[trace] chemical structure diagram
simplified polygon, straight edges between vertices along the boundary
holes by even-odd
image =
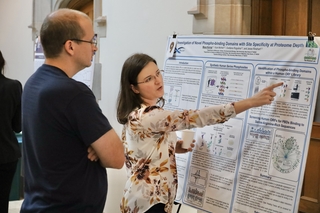
[[[167,86],[167,88],[165,88],[165,91],[169,91],[170,92],[165,92],[164,97],[166,99],[167,103],[175,106],[179,106],[180,96],[181,91],[181,87],[171,86]]]
[[[208,76],[207,79],[205,86],[205,91],[208,93],[212,93],[216,91],[218,95],[224,96],[225,94],[225,90],[229,88],[228,87],[226,84],[227,78],[223,76],[219,78],[216,76]]]
[[[198,131],[197,134],[197,139],[196,148],[200,151],[210,153],[216,156],[224,157],[228,158],[233,159],[236,157],[238,148],[238,143],[234,143],[238,140],[240,133],[236,131],[230,126],[226,126],[223,124],[218,124],[220,125],[215,125],[210,127],[206,127],[202,128],[202,131]]]
[[[301,152],[298,144],[297,143],[296,139],[292,137],[286,139],[284,138],[279,138],[277,142],[275,142],[273,149],[272,155],[272,159],[273,167],[278,171],[282,173],[289,173],[296,169],[300,164],[301,154]]]

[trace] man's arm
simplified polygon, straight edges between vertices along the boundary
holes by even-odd
[[[99,159],[102,166],[106,168],[111,168],[120,169],[123,167],[125,158],[124,155],[124,150],[123,145],[120,139],[116,133],[113,129],[111,129],[94,142],[91,145]]]

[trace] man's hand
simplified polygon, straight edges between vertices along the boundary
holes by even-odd
[[[99,159],[94,149],[90,146],[89,145],[87,152],[88,150],[88,159],[92,161],[98,161]]]

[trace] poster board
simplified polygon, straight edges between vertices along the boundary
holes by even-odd
[[[176,154],[179,186],[176,201],[205,212],[222,213],[260,213],[264,212],[281,213],[297,213],[298,209],[306,163],[319,83],[319,50],[318,46],[320,39],[316,37],[312,41],[305,37],[265,36],[224,36],[206,35],[192,36],[169,36],[167,44],[164,66],[165,108],[170,110],[197,109],[212,105],[234,102],[250,97],[265,87],[277,82],[283,82],[283,86],[273,89],[277,94],[272,104],[250,109],[239,114],[225,123],[196,129],[196,145],[192,153]]]

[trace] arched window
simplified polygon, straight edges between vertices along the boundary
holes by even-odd
[[[66,7],[69,8],[81,11],[87,14],[91,19],[92,20],[94,20],[94,9],[93,4],[94,6],[94,1],[92,0],[71,0],[67,5]]]

